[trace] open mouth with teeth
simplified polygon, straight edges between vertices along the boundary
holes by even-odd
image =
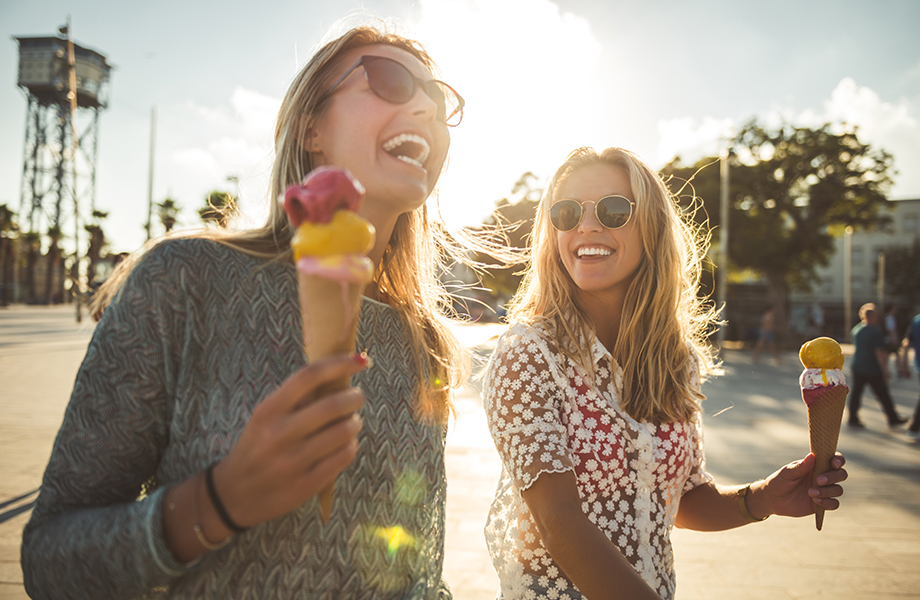
[[[424,138],[415,134],[404,133],[390,139],[383,144],[383,149],[392,156],[402,161],[420,168],[424,168],[424,164],[428,157],[430,152],[430,147]]]
[[[576,255],[579,259],[586,258],[599,258],[611,255],[614,252],[609,248],[601,246],[582,246],[576,249]]]

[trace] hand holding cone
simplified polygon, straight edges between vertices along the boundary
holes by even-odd
[[[303,322],[304,350],[309,363],[334,354],[354,353],[361,299],[365,287],[373,278],[374,266],[365,254],[373,247],[375,236],[374,226],[355,213],[363,200],[364,187],[346,171],[331,167],[320,167],[309,174],[300,185],[291,185],[284,195],[284,207],[296,231],[291,243],[298,272],[298,289]],[[320,493],[320,501],[323,520],[328,522],[332,510],[334,483]],[[316,392],[318,398],[349,387],[351,380],[345,379],[328,384]]]
[[[836,452],[840,429],[848,391],[844,376],[840,370],[843,366],[844,358],[838,342],[830,338],[822,337],[810,341],[803,345],[799,354],[802,364],[806,367],[800,378],[803,400],[807,406],[810,450],[816,458],[813,474],[813,485],[817,485],[816,480],[819,475],[831,470],[831,462]],[[815,512],[816,529],[822,530],[825,508],[816,505]]]

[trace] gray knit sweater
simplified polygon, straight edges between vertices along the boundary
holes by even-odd
[[[22,564],[27,591],[34,598],[325,598],[450,598],[442,577],[446,483],[443,428],[419,423],[413,416],[417,382],[404,323],[391,307],[364,299],[356,347],[372,356],[375,366],[354,378],[366,395],[358,458],[337,480],[332,520],[323,524],[316,498],[287,516],[256,526],[190,566],[179,565],[165,545],[161,524],[164,491],[229,453],[256,405],[305,363],[294,267],[288,263],[260,261],[208,240],[190,239],[160,244],[140,262],[98,325],[81,368],[44,479],[37,505],[23,535]]]

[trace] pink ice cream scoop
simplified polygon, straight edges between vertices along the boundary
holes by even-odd
[[[350,211],[356,211],[360,205],[365,191],[362,185],[346,170],[329,166],[322,166],[311,172],[301,185],[291,185],[286,191],[284,197],[284,207],[294,227],[298,227],[305,221],[316,223],[330,223],[335,212],[343,208]]]

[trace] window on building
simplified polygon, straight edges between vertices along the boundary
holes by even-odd
[[[851,260],[852,264],[856,264],[860,265],[863,264],[864,258],[864,254],[862,246],[854,246],[851,250]]]
[[[903,219],[903,229],[904,233],[909,234],[916,234],[918,230],[918,214],[907,214]]]

